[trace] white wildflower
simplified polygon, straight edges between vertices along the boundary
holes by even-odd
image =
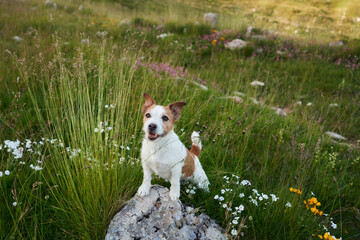
[[[222,207],[225,208],[227,207],[227,204],[223,204]]]
[[[7,175],[10,175],[10,171],[9,170],[5,170],[4,174],[5,172],[5,175],[9,176]]]
[[[238,220],[234,219],[233,221],[232,219],[232,224],[237,225],[238,224]]]
[[[246,180],[243,180],[243,182],[242,180],[240,184],[243,186],[249,185],[250,186],[251,185],[250,181]]]
[[[238,235],[237,234],[237,230],[236,229],[232,229],[231,234],[234,236]]]
[[[285,206],[285,207],[289,208],[292,207],[291,203],[289,202],[287,202]]]
[[[240,193],[239,196],[241,198],[242,198],[246,195],[244,193]]]
[[[238,209],[240,212],[244,210],[244,206],[242,205],[241,204],[238,208]]]
[[[94,129],[95,133],[96,133],[100,130],[97,128]]]
[[[308,102],[306,106],[312,106],[312,103],[310,102]]]
[[[268,199],[268,195],[267,195],[263,193],[262,192],[262,197],[267,200]]]
[[[221,195],[219,198],[219,201],[223,201],[224,199],[223,195],[222,197]]]
[[[276,195],[272,194],[271,194],[270,195],[271,197],[273,202],[275,202],[280,198],[276,197]]]
[[[105,105],[105,108],[108,108],[109,106],[110,105]]]
[[[331,223],[331,226],[333,229],[337,229],[337,223],[336,225],[333,221],[329,222]]]
[[[17,202],[13,202],[12,204],[13,206],[17,206]]]
[[[0,177],[4,176],[3,175],[3,172],[1,170],[0,172]]]

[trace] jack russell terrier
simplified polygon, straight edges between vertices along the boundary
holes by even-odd
[[[210,184],[198,158],[202,147],[199,134],[194,131],[191,136],[192,146],[190,152],[182,143],[177,135],[174,131],[174,124],[176,120],[180,118],[182,107],[187,104],[183,102],[177,102],[164,106],[157,105],[149,94],[144,93],[145,103],[142,109],[143,117],[143,130],[145,134],[142,144],[141,154],[143,171],[144,175],[143,181],[137,192],[138,196],[142,197],[148,195],[151,187],[152,172],[164,179],[170,181],[171,185],[169,194],[170,200],[177,200],[180,195],[180,178],[190,179],[197,184],[199,188],[208,191]]]

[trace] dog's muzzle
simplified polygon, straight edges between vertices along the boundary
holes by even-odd
[[[148,139],[154,141],[152,140],[156,140],[159,136],[160,138],[160,135],[156,134],[157,125],[152,123],[153,124],[149,124],[148,129]]]

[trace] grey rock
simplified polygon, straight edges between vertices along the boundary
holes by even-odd
[[[225,48],[232,50],[244,48],[247,44],[247,42],[240,39],[236,39],[232,40],[232,41],[225,44]]]
[[[142,197],[136,196],[127,202],[121,211],[115,215],[110,224],[107,231],[106,240],[131,239],[145,239],[149,240],[158,239],[182,239],[186,240],[199,239],[226,239],[224,229],[208,216],[204,214],[194,215],[199,210],[182,204],[180,200],[172,201],[169,198],[169,189],[155,184],[151,189],[149,195]]]
[[[204,22],[212,26],[212,27],[216,27],[218,23],[218,17],[216,13],[205,13],[203,16]]]

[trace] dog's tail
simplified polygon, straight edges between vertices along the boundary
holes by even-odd
[[[190,152],[198,157],[200,156],[202,146],[199,133],[198,133],[195,131],[194,130],[191,136],[192,144],[192,146]]]

